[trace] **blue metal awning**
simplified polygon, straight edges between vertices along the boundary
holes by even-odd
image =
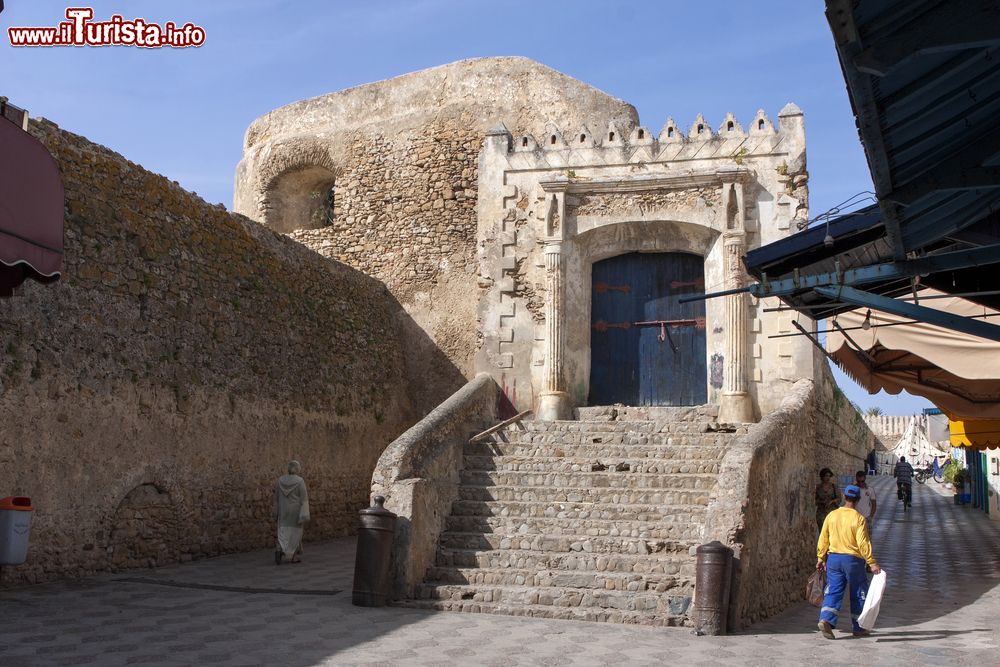
[[[827,0],[827,17],[831,27],[894,256],[898,260],[952,236],[960,240],[961,232],[1000,209],[1000,50],[1000,3],[990,0]]]
[[[940,312],[894,304],[891,298],[925,285],[997,308],[1000,304],[1000,112],[1000,2],[994,0],[827,0],[827,14],[875,187],[878,205],[754,250],[745,259],[747,270],[761,281],[745,290],[759,296],[779,296],[788,306],[816,319],[859,307],[887,309],[969,333],[1000,340],[1000,327],[961,320],[942,320]]]

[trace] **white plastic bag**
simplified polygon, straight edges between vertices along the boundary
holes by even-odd
[[[858,624],[863,628],[867,630],[873,629],[876,620],[880,609],[880,605],[886,584],[886,572],[883,568],[879,574],[874,575],[870,583],[864,606],[862,611],[858,618]]]

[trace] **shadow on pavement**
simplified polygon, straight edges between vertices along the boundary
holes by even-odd
[[[0,607],[19,622],[0,626],[0,663],[6,667],[28,667],[71,664],[103,665],[145,663],[161,665],[222,664],[278,664],[305,667],[333,659],[341,651],[385,637],[407,625],[427,618],[427,612],[393,608],[362,608],[351,605],[355,538],[345,538],[322,543],[307,543],[303,564],[275,566],[270,550],[224,556],[135,573],[100,575],[85,580],[18,587],[0,591]]]
[[[923,641],[938,640],[956,636],[974,633],[989,633],[993,632],[993,628],[974,628],[965,630],[933,630],[911,631],[897,631],[873,633],[872,638],[877,642]]]

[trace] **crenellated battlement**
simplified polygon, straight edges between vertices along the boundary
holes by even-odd
[[[548,122],[543,136],[528,134],[513,135],[501,122],[488,135],[494,137],[506,136],[507,141],[492,141],[497,150],[508,153],[518,165],[527,168],[576,164],[597,164],[666,162],[699,159],[735,159],[739,162],[748,157],[800,152],[805,140],[801,110],[791,102],[780,111],[776,128],[763,109],[757,111],[746,130],[733,113],[729,113],[714,127],[699,113],[685,133],[673,118],[669,117],[657,135],[644,125],[624,129],[617,121],[612,121],[596,132],[584,124],[572,132]],[[557,159],[553,154],[562,154]]]

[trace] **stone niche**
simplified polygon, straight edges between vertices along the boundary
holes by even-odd
[[[320,166],[306,166],[282,173],[271,182],[264,195],[266,199],[262,207],[266,224],[276,231],[286,233],[298,230],[320,229],[331,225],[338,214],[339,200],[337,195],[335,174],[328,169]]]
[[[128,493],[114,514],[109,535],[108,551],[110,564],[113,568],[154,567],[176,562],[177,558],[176,551],[180,528],[178,511],[169,493],[161,490],[153,484],[147,483],[136,487]]]

